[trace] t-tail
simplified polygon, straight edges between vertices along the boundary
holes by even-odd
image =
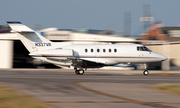
[[[17,34],[21,41],[30,53],[38,51],[38,52],[43,50],[48,49],[52,47],[52,42],[49,40],[45,38],[38,33],[28,27],[24,25],[20,22],[15,21],[11,22],[13,21],[9,21],[7,22],[9,26],[10,26],[12,30],[11,32],[15,32]]]

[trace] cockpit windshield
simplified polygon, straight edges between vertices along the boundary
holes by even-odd
[[[137,49],[137,51],[151,51],[151,50],[144,46],[138,46]]]

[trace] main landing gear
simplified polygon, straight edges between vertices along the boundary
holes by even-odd
[[[146,77],[149,73],[147,69],[147,64],[144,64],[145,69],[143,73]]]
[[[84,74],[84,70],[82,69],[79,70],[76,68],[74,69],[76,74],[79,75],[83,75]]]

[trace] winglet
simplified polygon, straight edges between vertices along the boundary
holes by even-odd
[[[8,24],[23,24],[21,22],[17,21],[7,21]]]
[[[8,25],[11,27],[12,31],[10,32],[33,32],[35,31],[26,26],[21,23],[22,22],[16,21],[7,21]]]

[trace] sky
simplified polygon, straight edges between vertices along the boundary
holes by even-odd
[[[61,29],[96,29],[101,30],[106,29],[110,29],[114,31],[124,31],[124,12],[131,12],[131,34],[135,35],[139,34],[143,32],[143,22],[141,22],[139,18],[143,16],[143,4],[150,4],[151,14],[154,18],[154,21],[161,21],[164,26],[180,26],[180,0],[0,0],[0,25],[6,25],[6,21],[19,21],[33,29],[37,29],[36,25],[40,25],[38,28],[44,28],[55,27]]]

